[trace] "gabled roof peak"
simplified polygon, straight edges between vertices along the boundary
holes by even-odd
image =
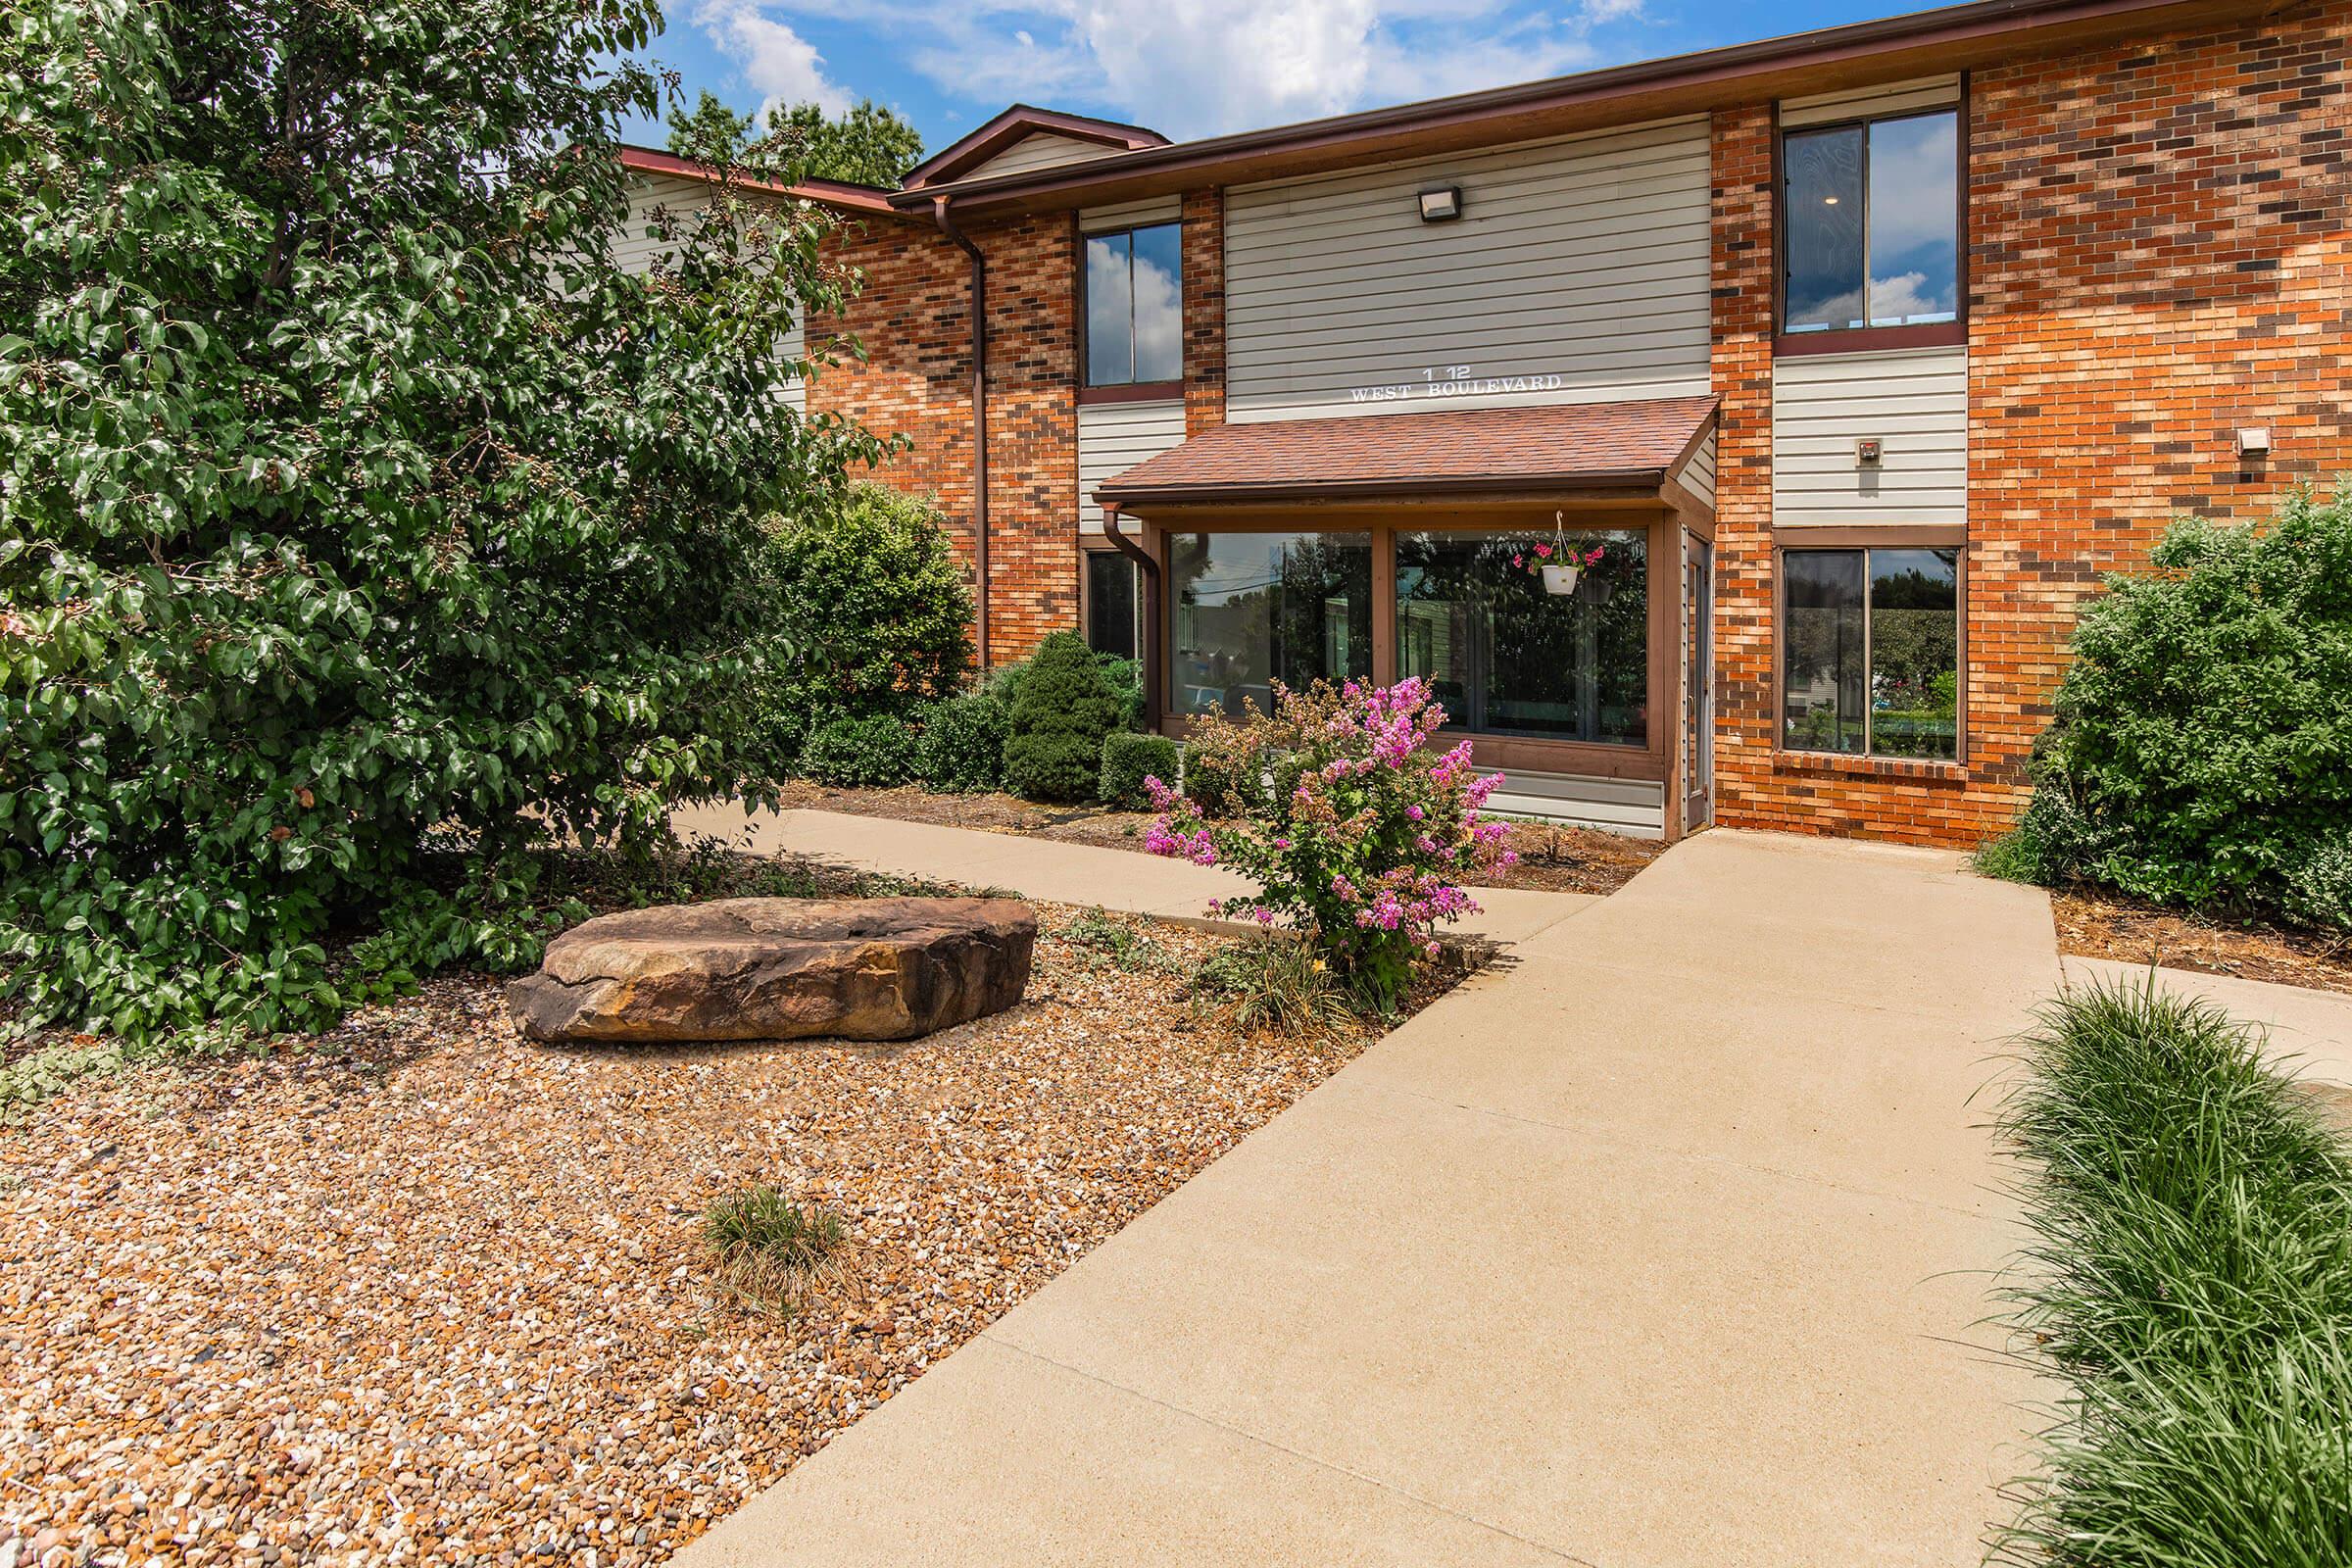
[[[1126,151],[1172,145],[1168,138],[1148,127],[1015,103],[971,132],[917,165],[905,178],[904,188],[909,190],[953,180],[1032,135],[1044,134],[1097,144],[1109,150]]]

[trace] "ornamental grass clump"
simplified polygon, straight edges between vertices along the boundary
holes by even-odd
[[[705,1214],[705,1240],[715,1260],[715,1281],[722,1290],[756,1305],[788,1307],[808,1289],[837,1282],[844,1273],[849,1236],[845,1223],[820,1207],[797,1205],[773,1186],[760,1185],[718,1200]]]
[[[1391,1009],[1409,984],[1414,961],[1437,956],[1436,928],[1477,908],[1460,882],[1513,862],[1504,822],[1481,820],[1484,807],[1501,775],[1475,776],[1468,741],[1436,755],[1427,743],[1446,718],[1423,680],[1411,677],[1386,689],[1352,680],[1336,689],[1321,681],[1303,693],[1276,685],[1277,709],[1271,718],[1252,710],[1244,724],[1204,720],[1211,744],[1242,777],[1266,777],[1272,787],[1259,798],[1234,801],[1236,815],[1216,820],[1155,776],[1146,784],[1160,814],[1146,839],[1152,853],[1231,867],[1258,883],[1258,894],[1211,905],[1209,912],[1296,928],[1367,1007]]]
[[[2309,1098],[2265,1063],[2258,1035],[2207,1004],[2133,982],[2069,992],[2027,1044],[2031,1076],[2007,1104],[2002,1128],[2032,1170],[2023,1192],[2034,1238],[2013,1294],[2016,1323],[2032,1359],[2072,1386],[2042,1443],[2043,1473],[2014,1488],[2021,1514],[1995,1534],[1993,1561],[2031,1568],[2064,1565],[2103,1568],[2319,1568],[2352,1562],[2352,1156]]]

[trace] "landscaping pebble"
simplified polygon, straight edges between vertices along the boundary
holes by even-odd
[[[1361,1041],[1237,1040],[1188,1010],[1183,976],[1218,939],[1153,927],[1158,948],[1125,968],[1062,935],[1076,911],[1046,905],[1029,999],[1012,1010],[907,1045],[555,1049],[518,1041],[494,980],[441,980],[403,1004],[368,1009],[318,1042],[264,1057],[89,1081],[35,1109],[0,1151],[0,1568],[76,1564],[641,1564],[663,1559],[1342,1064]],[[839,1213],[854,1237],[853,1282],[785,1315],[753,1312],[711,1295],[698,1228],[708,1203],[760,1181]]]

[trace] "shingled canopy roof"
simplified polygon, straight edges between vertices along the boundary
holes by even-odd
[[[1229,424],[1214,427],[1098,485],[1093,496],[1102,506],[1125,511],[1155,504],[1422,496],[1469,493],[1521,493],[1661,486],[1688,461],[1714,418],[1718,400],[1712,395],[1555,406],[1496,408]]]

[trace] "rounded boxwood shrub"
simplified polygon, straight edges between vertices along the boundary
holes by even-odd
[[[914,762],[914,736],[906,723],[886,713],[858,717],[838,717],[822,723],[810,733],[801,752],[801,765],[804,775],[816,782],[835,787],[890,788],[908,782]]]
[[[1172,788],[1178,773],[1180,755],[1175,742],[1163,736],[1120,731],[1106,736],[1103,746],[1100,786],[1101,798],[1107,804],[1129,809],[1145,809],[1151,803],[1144,784],[1147,777],[1155,777]]]
[[[914,753],[914,776],[928,790],[946,793],[971,793],[1001,789],[1004,781],[1004,746],[1009,727],[1009,715],[1005,704],[982,692],[940,703],[929,710]]]
[[[770,520],[773,550],[769,589],[786,654],[779,701],[789,710],[814,716],[888,713],[910,719],[926,706],[955,693],[971,668],[972,597],[939,512],[925,501],[872,482],[852,486],[838,508],[818,508],[798,521]]]
[[[1032,800],[1074,803],[1094,798],[1100,787],[1103,739],[1119,725],[1122,705],[1095,654],[1075,632],[1056,632],[1045,638],[1016,685],[1010,710],[1010,733],[1005,748],[1006,780],[1012,790]]]
[[[2268,524],[2252,526],[2181,520],[2151,554],[2151,572],[2117,577],[2082,613],[2056,705],[2057,722],[2037,749],[2036,795],[2002,860],[2046,880],[2082,877],[2159,904],[2267,913],[2337,930],[2352,930],[2352,491],[2325,503],[2296,491]]]

